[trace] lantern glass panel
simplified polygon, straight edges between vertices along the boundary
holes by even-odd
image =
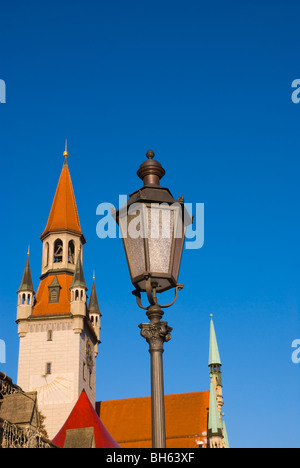
[[[146,271],[145,250],[143,223],[142,215],[141,211],[137,210],[133,213],[128,212],[127,216],[125,215],[119,218],[119,223],[123,240],[131,277],[132,281],[140,275],[144,275]]]
[[[152,204],[146,208],[146,220],[148,231],[148,244],[149,254],[150,272],[169,274],[172,255],[172,248],[174,236],[175,211],[168,205],[160,204]]]
[[[185,238],[186,227],[184,225],[182,220],[180,219],[181,217],[179,216],[179,221],[177,227],[177,234],[175,235],[174,250],[174,256],[172,270],[172,276],[177,283],[178,280],[179,272],[181,261],[182,254]]]

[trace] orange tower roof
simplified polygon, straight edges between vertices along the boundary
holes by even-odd
[[[78,212],[75,197],[71,178],[67,162],[65,160],[59,180],[52,206],[46,227],[41,237],[42,240],[49,232],[66,231],[70,231],[83,236],[80,224]]]
[[[70,288],[73,278],[72,276],[65,274],[60,274],[58,277],[58,281],[61,288],[58,303],[49,303],[49,286],[55,278],[55,274],[48,276],[41,280],[36,296],[35,301],[34,307],[32,312],[32,316],[45,316],[66,315],[70,315],[70,305],[71,295]]]

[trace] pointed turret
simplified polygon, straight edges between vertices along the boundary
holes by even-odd
[[[102,315],[100,311],[95,284],[95,278],[93,278],[93,284],[92,288],[91,293],[89,304],[89,310],[90,316],[95,314],[100,316],[101,317]]]
[[[70,287],[70,289],[77,288],[82,288],[86,290],[87,290],[87,288],[84,276],[81,259],[81,255],[79,252],[75,269],[72,283]]]
[[[18,294],[22,292],[30,292],[34,295],[35,293],[33,285],[29,257],[29,253],[28,251],[27,258],[23,274],[20,286],[17,292]]]
[[[208,420],[208,430],[207,435],[209,442],[209,448],[224,448],[224,442],[221,423],[219,415],[216,397],[213,380],[213,376],[211,374],[210,393],[209,413]]]
[[[88,309],[89,313],[89,317],[93,325],[94,329],[95,332],[99,342],[100,343],[101,318],[102,314],[101,314],[97,296],[96,288],[95,283],[95,276],[93,276],[93,283]],[[98,352],[98,344],[97,347],[96,352]]]
[[[84,318],[86,317],[87,309],[87,305],[86,303],[87,299],[86,294],[87,288],[83,272],[81,260],[81,253],[79,252],[74,274],[72,283],[70,287],[71,295],[71,313],[74,317],[73,324],[73,329],[75,333],[81,333],[84,327]]]
[[[26,320],[32,313],[34,301],[34,297],[35,293],[33,285],[30,265],[29,256],[29,252],[28,252],[25,266],[20,286],[17,292],[18,296],[17,314],[18,332],[20,337],[26,335],[28,326]]]
[[[216,336],[212,315],[210,315],[211,319],[210,326],[210,332],[209,355],[209,360],[208,364],[210,368],[210,372],[212,376],[212,381],[214,385],[215,394],[216,394],[219,417],[221,420],[221,409],[223,405],[222,389],[221,368],[221,363],[217,341]]]

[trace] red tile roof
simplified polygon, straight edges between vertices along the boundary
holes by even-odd
[[[203,442],[203,447],[206,447],[207,422],[208,418],[209,398],[209,391],[169,395],[165,395],[165,407],[167,448],[197,448],[199,442]],[[151,448],[152,444],[151,437],[151,401],[150,397],[145,397],[141,398],[137,398],[107,401],[103,401],[96,404],[96,408],[103,422],[109,431],[123,448]]]
[[[70,315],[70,305],[71,295],[70,288],[73,278],[73,276],[65,274],[60,274],[56,276],[61,287],[58,303],[49,303],[49,291],[48,286],[51,284],[55,277],[55,275],[50,275],[41,280],[36,296],[35,304],[32,312],[32,316]]]
[[[99,418],[84,390],[83,391],[64,425],[55,437],[52,442],[59,447],[64,447],[66,436],[66,431],[72,429],[79,429],[93,427],[94,429],[94,435],[96,448],[121,448],[115,441],[109,433]]]

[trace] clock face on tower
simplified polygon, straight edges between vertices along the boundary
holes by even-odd
[[[91,369],[93,366],[93,349],[91,341],[88,339],[87,338],[85,351],[86,357],[86,363],[89,369]]]

